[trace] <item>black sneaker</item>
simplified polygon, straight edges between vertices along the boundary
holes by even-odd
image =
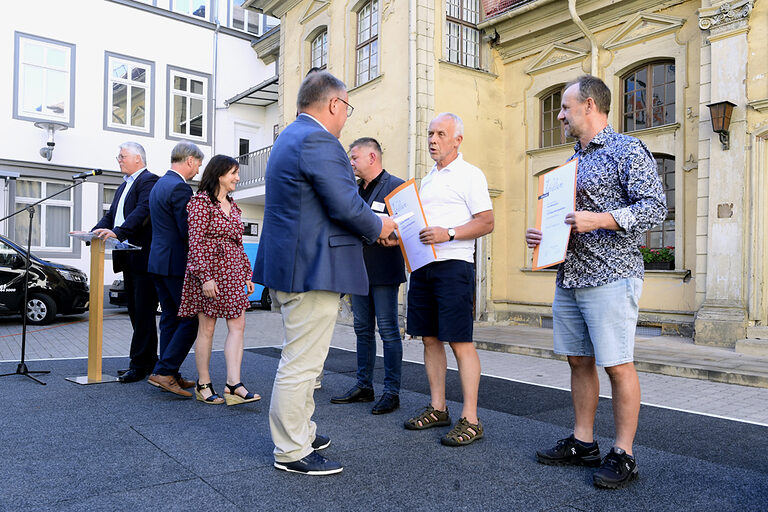
[[[311,444],[312,450],[321,450],[327,448],[332,443],[329,437],[317,434],[316,434],[314,439]]]
[[[638,477],[638,471],[635,459],[629,455],[621,448],[613,447],[607,456],[604,458],[600,467],[593,476],[594,486],[602,488],[615,489],[623,487],[632,480]]]
[[[284,471],[310,475],[329,475],[342,472],[343,468],[340,464],[329,460],[314,451],[305,457],[297,461],[287,463],[275,461],[274,467]]]
[[[556,446],[547,450],[536,452],[537,462],[548,465],[581,465],[595,467],[600,465],[600,456],[598,444],[595,441],[590,449],[577,442],[573,434],[567,438],[558,440]]]

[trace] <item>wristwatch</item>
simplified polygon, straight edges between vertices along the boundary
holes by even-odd
[[[456,233],[454,228],[452,226],[450,229],[449,227],[447,231],[449,236],[449,241],[453,241],[455,237]]]

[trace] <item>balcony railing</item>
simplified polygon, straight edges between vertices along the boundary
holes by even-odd
[[[236,158],[240,166],[239,170],[240,178],[237,188],[241,189],[265,184],[265,177],[268,158],[271,152],[272,146],[268,146],[255,151],[242,155]]]

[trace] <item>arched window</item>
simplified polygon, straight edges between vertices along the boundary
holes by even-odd
[[[328,34],[327,29],[317,35],[311,42],[311,57],[312,67],[319,68],[317,69],[325,70],[327,66],[327,44]]]
[[[540,121],[540,148],[549,147],[574,141],[575,139],[566,136],[562,124],[558,119],[558,115],[561,108],[562,92],[562,87],[546,95],[541,98],[540,107],[541,112]]]
[[[631,71],[622,77],[622,131],[626,132],[675,123],[675,61],[657,61],[645,64]]]
[[[654,157],[657,164],[657,168],[662,184],[666,199],[668,210],[667,216],[663,222],[647,232],[646,232],[644,245],[650,249],[660,249],[666,247],[673,247],[675,243],[675,160],[673,156],[664,154],[655,154]]]

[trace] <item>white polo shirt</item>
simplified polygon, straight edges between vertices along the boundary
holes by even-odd
[[[492,204],[488,191],[487,180],[480,169],[464,161],[463,156],[460,152],[457,158],[440,171],[435,164],[431,170],[421,181],[419,193],[428,225],[448,228],[460,226],[470,221],[473,215],[485,211],[492,210]],[[473,263],[475,240],[455,240],[434,245],[438,261],[457,259]]]

